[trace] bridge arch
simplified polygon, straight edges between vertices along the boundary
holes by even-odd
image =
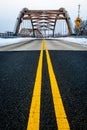
[[[55,37],[55,29],[60,27],[56,26],[57,25],[57,21],[63,20],[64,22],[65,20],[68,30],[68,35],[72,35],[73,31],[72,30],[71,20],[69,16],[67,10],[66,12],[65,8],[61,8],[58,10],[30,10],[27,8],[23,8],[20,12],[20,13],[17,19],[15,27],[15,33],[16,35],[37,37],[41,37],[45,35],[46,38],[48,36]],[[22,23],[24,22],[22,21],[28,21],[29,26],[27,27],[23,26],[25,27],[21,29],[21,27],[20,29]],[[47,32],[51,32],[51,34],[47,34]]]

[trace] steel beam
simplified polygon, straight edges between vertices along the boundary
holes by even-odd
[[[30,20],[31,22],[33,33],[34,37],[35,35],[35,29],[38,29],[36,28],[43,30],[41,29],[46,28],[48,31],[48,29],[53,30],[53,35],[54,37],[54,33],[57,19],[58,20],[66,20],[67,26],[68,26],[69,34],[72,34],[72,29],[70,23],[69,17],[67,11],[63,8],[58,9],[60,10],[29,10],[25,8],[25,9],[22,10],[18,18],[17,24],[16,26],[15,33],[18,33],[20,26],[20,25],[23,19],[24,20]]]

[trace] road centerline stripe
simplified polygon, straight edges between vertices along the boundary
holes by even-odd
[[[48,69],[50,79],[51,87],[53,98],[55,112],[56,118],[58,129],[59,130],[70,130],[70,128],[67,118],[63,104],[59,89],[59,88],[56,78],[52,65],[49,53],[47,49],[46,41],[44,41],[44,43],[46,50],[46,54]]]
[[[43,49],[44,45],[43,42],[42,42],[40,54],[38,64],[36,76],[34,87],[32,99],[31,104],[29,116],[27,128],[27,130],[39,130],[39,129],[40,125],[39,127],[40,123],[40,104],[41,94],[41,90],[42,76],[42,68],[43,54]]]

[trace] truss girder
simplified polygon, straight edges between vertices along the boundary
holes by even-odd
[[[35,30],[37,29],[41,29],[41,30],[45,29],[49,30],[47,29],[53,30],[53,34],[54,36],[54,32],[57,19],[58,20],[65,20],[67,24],[70,36],[72,34],[72,30],[70,22],[70,18],[67,12],[64,8],[60,8],[59,10],[29,10],[26,8],[24,8],[20,13],[18,19],[17,17],[17,22],[15,30],[15,33],[16,35],[19,31],[20,25],[23,20],[30,20],[31,22],[33,33],[34,37],[35,35]]]

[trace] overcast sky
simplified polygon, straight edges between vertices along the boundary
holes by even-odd
[[[0,0],[0,32],[11,31],[15,30],[14,29],[15,24],[16,20],[17,17],[20,11],[25,7],[29,9],[45,9],[43,10],[48,9],[58,9],[62,7],[66,9],[68,12],[70,16],[73,23],[74,25],[74,21],[78,15],[78,7],[79,3],[81,6],[81,10],[79,11],[81,11],[80,15],[82,19],[82,20],[86,20],[87,18],[87,0]]]

